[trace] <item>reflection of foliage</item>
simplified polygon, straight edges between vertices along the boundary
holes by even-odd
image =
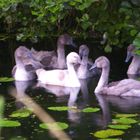
[[[40,39],[47,37],[45,36],[51,37],[59,34],[65,32],[65,31],[77,36],[90,37],[99,37],[106,32],[108,34],[107,41],[104,45],[107,52],[111,51],[110,46],[116,46],[122,47],[126,43],[131,43],[140,29],[140,5],[139,0],[132,1],[132,0],[127,1],[125,0],[92,0],[58,0],[60,1],[48,0],[44,1],[38,0],[1,0],[0,7],[0,13],[1,11],[0,20],[0,24],[2,25],[0,37],[1,40],[7,39],[7,34],[14,35],[17,40],[25,41],[26,39],[30,39],[31,41],[36,42]]]

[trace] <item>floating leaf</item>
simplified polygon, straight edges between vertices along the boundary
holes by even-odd
[[[131,117],[135,117],[139,115],[137,114],[116,114],[116,117],[119,118],[125,117],[126,118]]]
[[[16,111],[15,111],[9,116],[12,117],[16,117],[21,118],[30,116],[32,114],[31,110],[25,108],[21,108],[23,109],[20,109]]]
[[[7,120],[3,119],[0,119],[0,127],[16,127],[21,125],[20,122],[16,121]]]
[[[61,122],[57,122],[53,123],[43,123],[39,125],[41,128],[45,129],[49,129],[50,128],[54,130],[62,130],[68,128],[68,124]]]
[[[56,107],[48,107],[49,110],[60,111],[65,111],[73,109],[76,109],[76,107],[72,106],[74,107],[62,106],[58,106]]]
[[[27,138],[21,136],[18,136],[10,138],[10,140],[27,140]]]
[[[108,129],[106,130],[101,130],[94,133],[90,133],[96,137],[101,138],[108,138],[112,136],[117,136],[125,134],[124,133],[124,131],[120,130]]]
[[[86,113],[90,112],[88,113],[92,112],[96,112],[100,110],[101,109],[97,108],[96,108],[89,107],[85,108],[81,111]]]
[[[128,118],[120,118],[118,119],[113,119],[113,122],[111,123],[118,124],[116,123],[123,124],[133,124],[138,122],[134,119]]]
[[[106,138],[104,139],[99,139],[102,140],[120,140],[120,138]]]
[[[118,129],[126,129],[131,128],[131,125],[125,125],[119,124],[121,125],[108,125],[109,128]]]
[[[7,77],[0,77],[0,82],[9,82],[14,81],[14,78],[10,77],[11,78]]]
[[[0,96],[0,118],[4,117],[3,116],[4,109],[4,105],[5,101],[3,96]]]

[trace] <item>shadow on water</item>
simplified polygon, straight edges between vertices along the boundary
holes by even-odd
[[[47,140],[45,139],[53,140],[55,139],[48,131],[39,127],[40,121],[36,116],[32,114],[31,116],[24,118],[10,118],[9,115],[14,111],[24,107],[22,103],[16,100],[8,94],[9,88],[16,88],[18,98],[22,98],[23,96],[27,94],[45,110],[57,121],[68,123],[69,127],[65,131],[71,138],[73,140],[86,140],[86,139],[90,140],[97,139],[89,133],[99,130],[106,129],[108,125],[112,120],[114,114],[119,113],[140,113],[139,108],[140,110],[140,98],[130,97],[124,98],[120,97],[108,96],[95,95],[93,92],[97,84],[99,78],[98,76],[85,80],[81,80],[81,88],[66,88],[57,86],[43,85],[36,81],[24,82],[5,83],[1,83],[0,88],[0,93],[5,97],[6,101],[4,116],[13,120],[19,120],[22,125],[16,128],[2,128],[2,137],[7,140],[19,136],[21,136],[27,139],[42,140]],[[105,55],[110,59],[111,63],[111,74],[110,81],[115,80],[119,80],[126,77],[126,70],[129,65],[124,63],[125,57],[125,49],[119,50],[114,48],[112,54],[105,54],[102,49],[101,51],[98,45],[94,43],[93,47],[89,42],[90,52],[90,58],[94,59],[101,55]],[[0,61],[1,72],[0,76],[10,76],[10,72],[14,64],[10,62],[11,58],[6,54],[6,48],[4,48],[0,53],[2,57]],[[138,131],[139,126],[133,126],[129,131],[135,133],[130,135],[127,130],[123,137],[125,139],[131,139],[139,136]],[[74,110],[61,111],[52,111],[47,108],[51,106],[73,106],[77,109]],[[93,113],[85,113],[81,111],[83,109],[87,107],[96,107],[100,108],[100,111]],[[78,49],[74,50],[78,52]],[[68,50],[67,53],[70,51],[72,50]],[[77,44],[81,45],[80,43]]]

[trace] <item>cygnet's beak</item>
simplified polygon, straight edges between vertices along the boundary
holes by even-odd
[[[127,56],[125,60],[126,63],[129,61],[132,56],[132,53],[129,51],[127,51]]]
[[[89,71],[90,70],[95,69],[97,66],[95,63],[90,67]]]
[[[38,61],[34,56],[30,50],[27,55],[28,55],[28,57],[36,61]]]
[[[82,60],[82,58],[83,54],[81,53],[83,52],[79,52],[79,55]]]

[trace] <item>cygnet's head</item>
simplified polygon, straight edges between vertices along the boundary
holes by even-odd
[[[15,57],[28,57],[30,53],[30,50],[24,46],[20,46],[16,49],[15,53]]]
[[[84,44],[80,46],[79,49],[79,54],[81,58],[84,56],[88,56],[89,54],[89,49],[87,45]]]
[[[67,34],[62,34],[64,35],[60,35],[58,39],[58,43],[62,44],[63,45],[70,45],[76,47],[76,45],[75,45],[71,36]]]
[[[127,51],[132,52],[135,50],[135,45],[134,44],[130,44],[127,48]]]
[[[132,56],[133,56],[135,52],[134,52],[136,49],[135,45],[131,44],[127,47],[127,55],[125,61],[126,62],[128,62]]]
[[[110,63],[107,57],[103,56],[98,57],[95,61],[95,65],[96,63],[97,68],[105,68],[109,66],[110,64]]]
[[[67,63],[72,64],[80,64],[81,62],[80,56],[75,52],[70,52],[67,56],[66,58],[67,62]]]
[[[96,68],[96,67],[99,68],[103,69],[108,68],[110,67],[110,63],[107,57],[103,56],[98,57],[95,61],[95,62],[90,69],[90,70]]]

